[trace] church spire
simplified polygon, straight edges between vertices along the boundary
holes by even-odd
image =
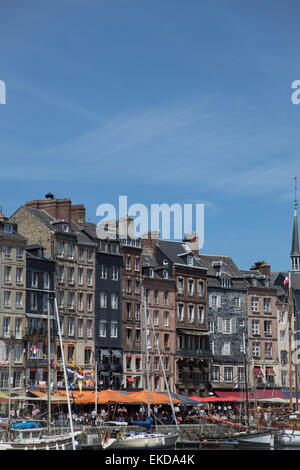
[[[290,253],[291,259],[291,265],[292,271],[300,271],[300,262],[299,241],[298,229],[297,212],[297,208],[298,204],[297,199],[297,179],[295,176],[295,193],[294,208],[294,212],[293,233],[292,238],[291,255]]]

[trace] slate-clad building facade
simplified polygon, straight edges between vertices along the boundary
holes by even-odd
[[[27,325],[24,336],[25,344],[24,343],[25,353],[24,361],[25,375],[25,387],[45,388],[47,382],[48,370],[48,313],[50,322],[50,361],[56,362],[57,358],[56,354],[57,334],[56,317],[54,309],[55,279],[55,262],[45,255],[42,245],[28,245],[26,248],[26,315]]]
[[[211,390],[217,391],[224,390],[231,390],[236,387],[245,385],[244,346],[248,348],[248,328],[247,321],[248,315],[247,292],[247,285],[241,272],[230,257],[225,256],[199,255],[200,262],[207,268],[207,313],[210,347],[213,359],[210,366],[210,378]]]
[[[120,243],[116,238],[99,239],[96,225],[89,222],[85,224],[84,230],[96,244],[95,275],[95,307],[94,330],[94,338],[95,358],[99,389],[105,389],[110,388],[117,389],[121,388],[123,376],[122,357],[123,356],[122,347],[122,255],[120,251]]]

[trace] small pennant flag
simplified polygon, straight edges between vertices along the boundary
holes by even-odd
[[[284,284],[285,286],[289,284],[289,280],[287,276],[286,276],[284,280]]]

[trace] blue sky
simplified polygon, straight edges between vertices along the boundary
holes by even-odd
[[[85,203],[89,220],[97,222],[96,209],[101,202],[117,205],[119,195],[128,195],[128,204],[177,203],[205,203],[205,241],[202,253],[230,255],[240,268],[247,269],[256,261],[266,259],[275,271],[288,268],[293,214],[294,176],[300,177],[300,106],[291,103],[292,81],[300,79],[299,28],[300,5],[297,1],[248,1],[222,0],[206,2],[194,0],[54,0],[50,2],[9,0],[0,4],[0,79],[6,82],[6,105],[0,105],[0,198],[5,214],[9,216],[27,200],[42,198],[49,190],[57,197],[70,197],[74,203]]]

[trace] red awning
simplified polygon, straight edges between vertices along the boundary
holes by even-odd
[[[127,381],[130,383],[133,383],[133,378],[131,377],[127,377]]]
[[[275,376],[276,375],[274,369],[271,367],[267,367],[266,370],[267,374],[271,376]]]

